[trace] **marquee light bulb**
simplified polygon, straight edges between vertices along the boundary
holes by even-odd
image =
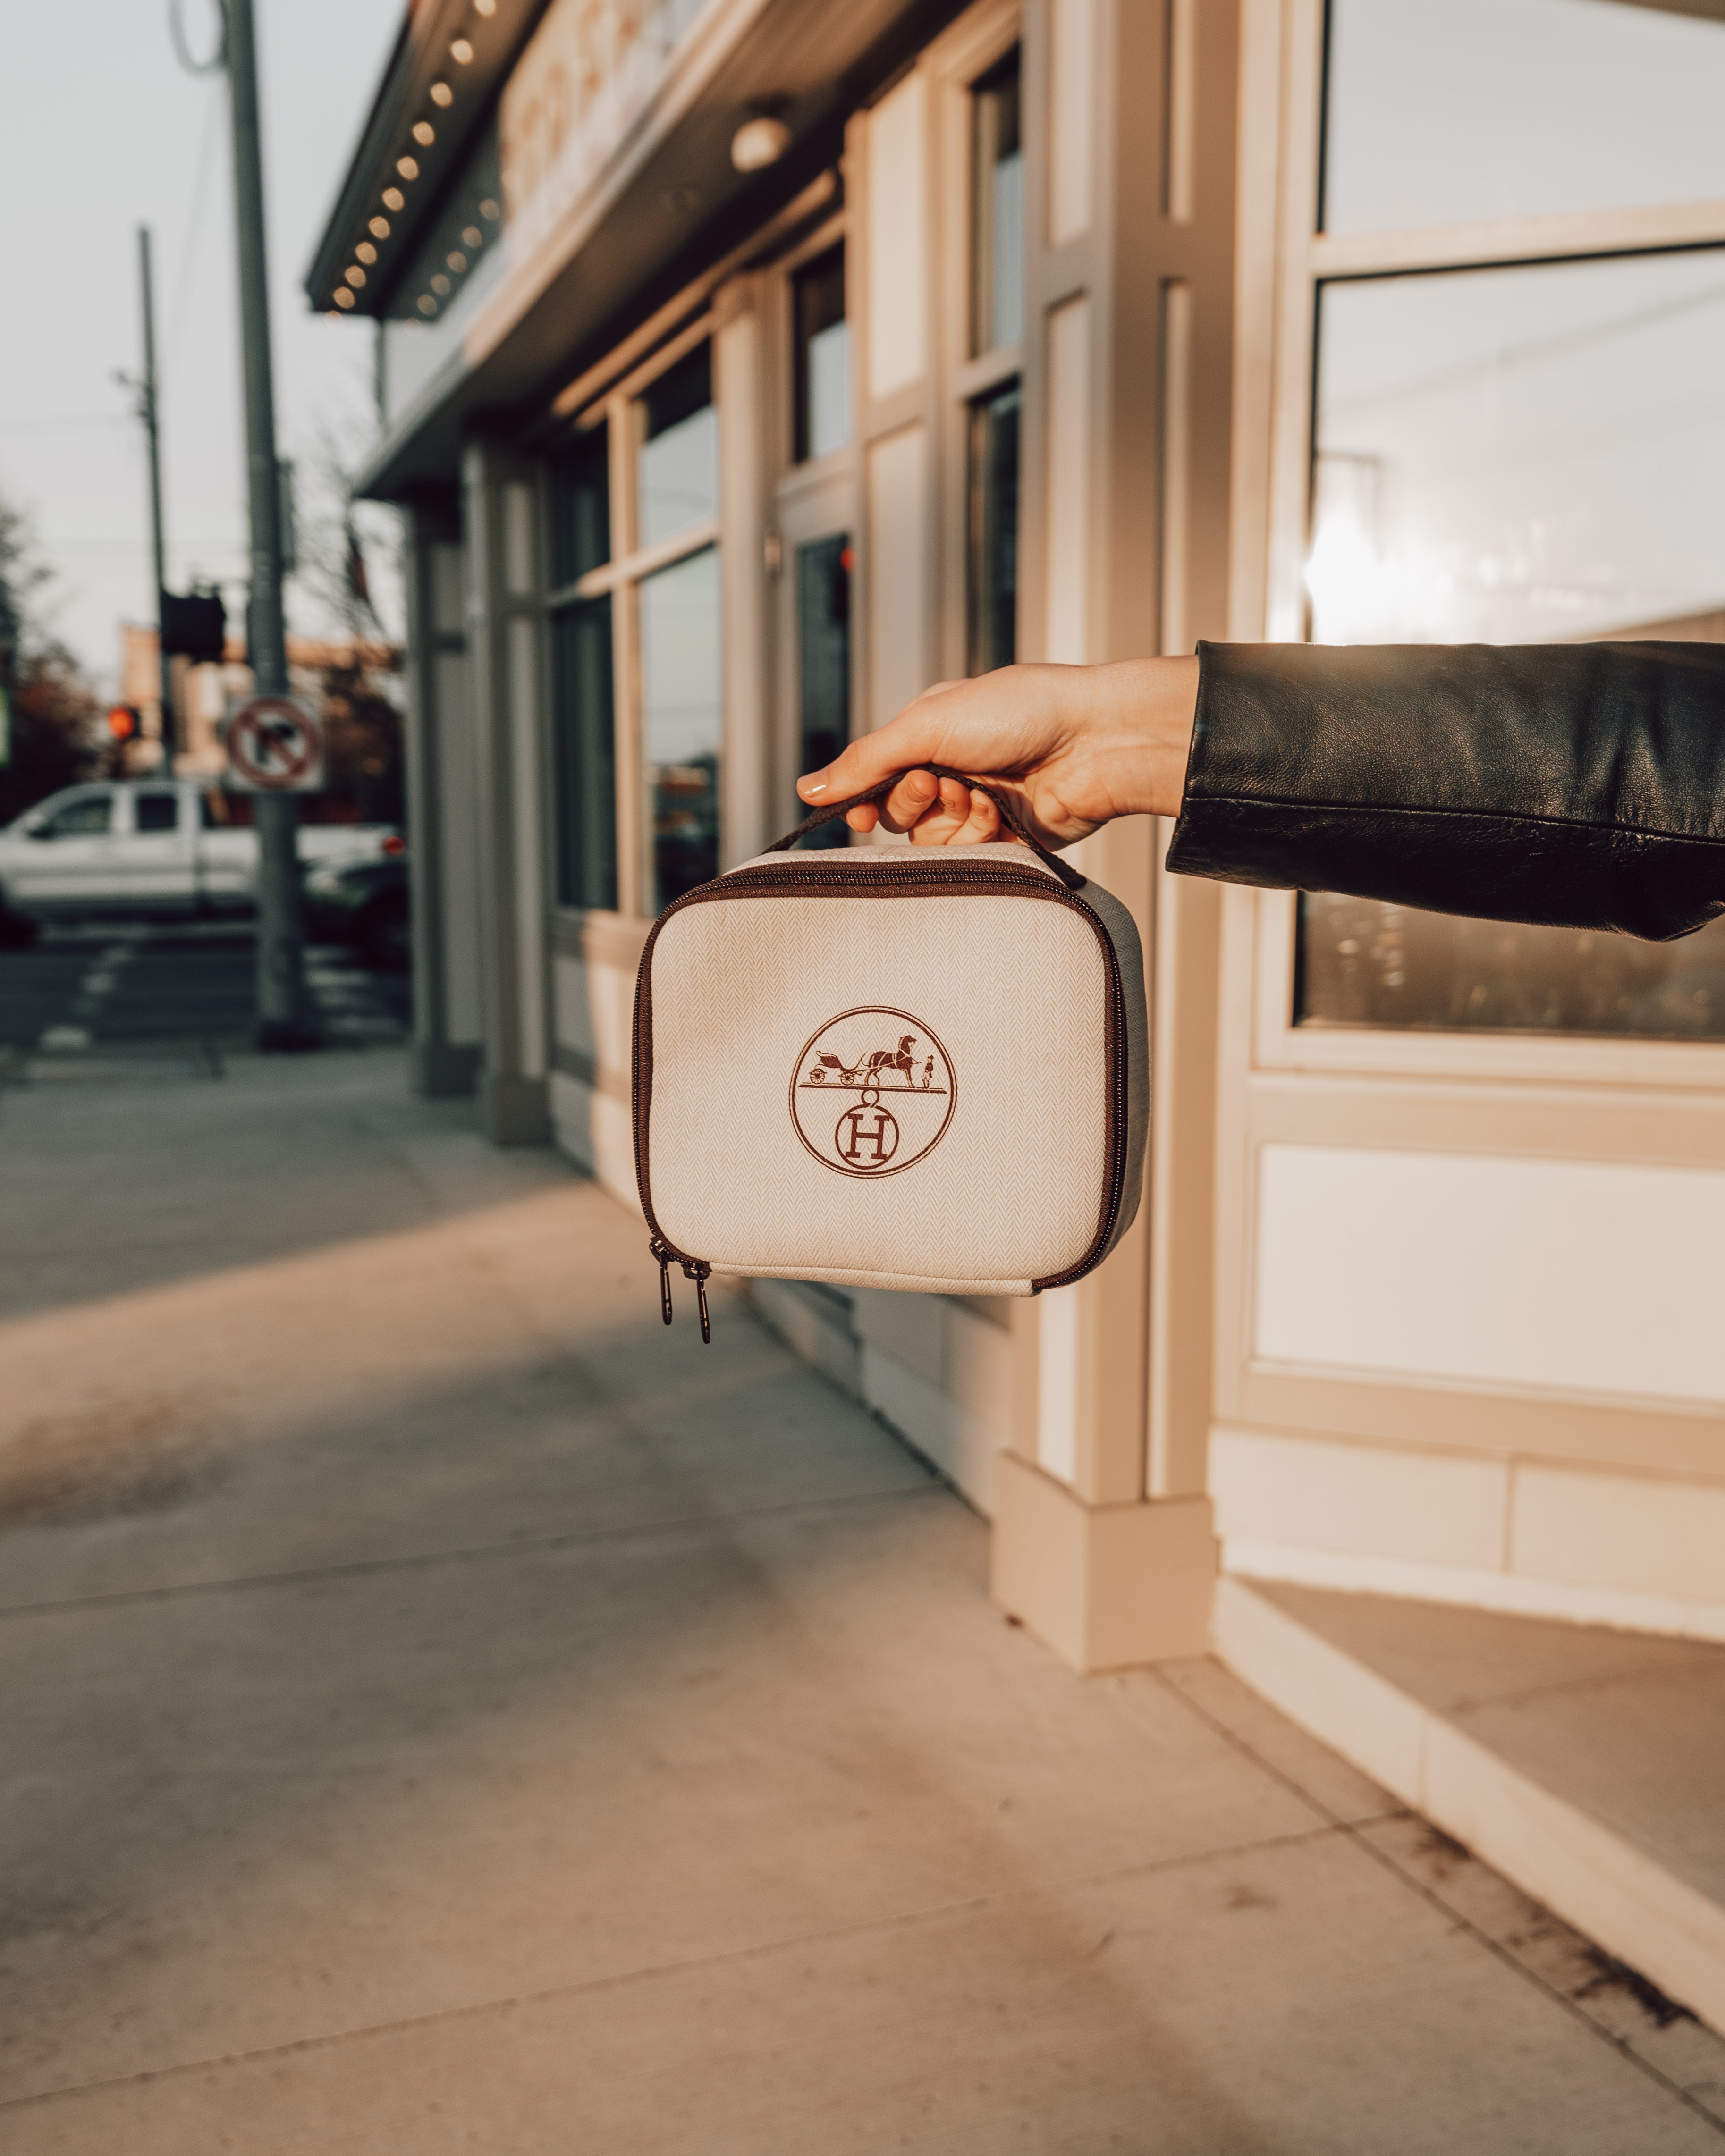
[[[404,206],[406,198],[400,189],[392,187],[384,191],[382,198],[386,207],[392,211],[399,212]]]
[[[429,95],[434,103],[441,107],[447,107],[452,103],[454,93],[448,83],[439,80],[430,85]]]
[[[401,177],[409,181],[418,178],[420,168],[416,160],[410,156],[404,156],[398,160],[397,169]]]

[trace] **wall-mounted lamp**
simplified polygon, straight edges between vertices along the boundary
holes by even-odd
[[[752,173],[777,164],[791,144],[791,131],[782,120],[768,116],[760,116],[748,120],[736,131],[730,147],[733,167],[741,173]]]

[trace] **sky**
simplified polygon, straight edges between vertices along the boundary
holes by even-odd
[[[224,77],[188,75],[175,56],[166,0],[51,0],[51,4],[7,8],[7,62],[0,74],[0,199],[8,203],[11,269],[0,331],[0,495],[29,515],[55,582],[45,601],[54,627],[106,692],[116,680],[121,619],[153,620],[146,457],[133,396],[114,376],[141,371],[136,226],[152,228],[169,585],[182,589],[193,573],[228,580],[230,617],[242,603],[247,549],[229,135]],[[405,0],[256,0],[279,449],[309,475],[329,435],[353,452],[372,433],[372,326],[311,313],[300,284],[405,9]],[[202,55],[214,36],[212,0],[179,0],[188,44]],[[298,579],[289,586],[290,627],[314,630],[326,623],[315,593]]]

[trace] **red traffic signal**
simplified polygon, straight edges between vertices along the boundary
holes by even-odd
[[[123,704],[116,704],[108,711],[106,722],[110,734],[116,742],[124,742],[139,737],[141,726],[141,715],[136,707]]]

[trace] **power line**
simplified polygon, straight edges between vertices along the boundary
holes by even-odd
[[[203,227],[203,206],[211,191],[210,170],[218,139],[221,106],[219,97],[213,97],[208,103],[178,264],[177,268],[165,343],[165,357],[171,372],[186,325]]]

